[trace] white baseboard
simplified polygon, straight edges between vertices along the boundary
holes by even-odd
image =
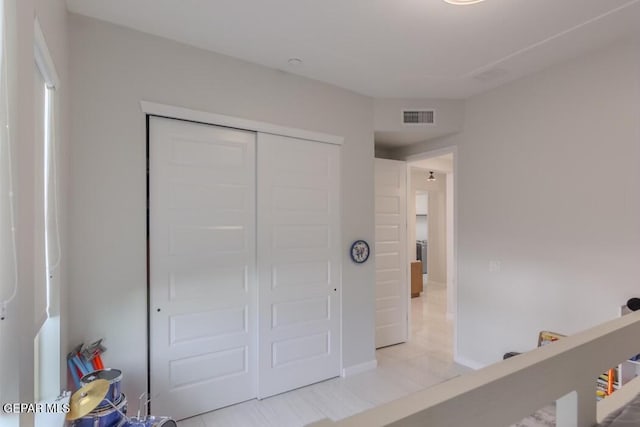
[[[483,368],[487,366],[488,365],[457,355],[454,358],[454,362],[458,364],[469,368],[474,370],[478,370]]]
[[[370,361],[355,365],[349,367],[343,368],[342,373],[342,377],[346,377],[372,370],[377,368],[377,360],[374,359]]]

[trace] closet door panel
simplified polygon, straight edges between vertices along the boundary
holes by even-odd
[[[178,420],[256,397],[257,363],[256,327],[257,297],[255,264],[256,218],[255,195],[255,133],[176,120],[152,117],[150,121],[149,162],[150,290],[150,384],[154,411],[170,414]]]
[[[340,148],[333,145],[267,134],[258,134],[258,268],[259,290],[259,380],[258,397],[262,398],[340,375],[340,288],[341,284],[340,199]]]

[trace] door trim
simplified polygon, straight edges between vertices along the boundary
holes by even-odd
[[[236,117],[145,101],[140,101],[141,109],[144,114],[145,126],[145,168],[146,200],[145,204],[146,230],[145,234],[146,260],[146,271],[147,333],[145,342],[147,355],[146,390],[149,397],[151,393],[151,365],[150,322],[151,318],[150,295],[150,206],[149,202],[150,140],[150,117],[158,117],[224,127],[229,127],[247,131],[291,137],[321,143],[325,143],[342,146],[344,142],[344,137],[335,135],[273,124]],[[339,319],[339,340],[340,344],[339,361],[339,372],[337,376],[344,374],[343,333],[343,309],[342,262],[339,275],[341,283],[339,297],[340,312]],[[340,180],[339,195],[341,201],[343,196],[342,179],[342,152],[339,161]],[[343,230],[341,221],[339,232],[339,240],[342,244]],[[152,411],[150,401],[148,410]]]
[[[302,139],[318,142],[339,145],[344,144],[344,137],[296,128],[276,125],[269,123],[197,110],[145,101],[140,102],[142,112],[148,115],[177,119],[239,129]]]

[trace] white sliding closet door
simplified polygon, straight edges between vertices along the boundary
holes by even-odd
[[[391,345],[407,341],[408,323],[408,303],[409,295],[407,275],[408,263],[407,257],[406,172],[406,162],[382,159],[375,159],[375,223],[376,227],[375,242],[376,282],[376,332],[375,339],[377,348]]]
[[[340,303],[341,257],[343,253],[340,240],[340,148],[334,145],[266,134],[258,134],[258,249],[259,309],[259,368],[258,397],[262,398],[333,377],[338,376],[340,369]]]
[[[150,121],[150,250],[150,382],[154,412],[181,419],[256,397],[256,331],[257,295],[255,272],[256,211],[255,206],[255,133],[214,126],[153,117]]]

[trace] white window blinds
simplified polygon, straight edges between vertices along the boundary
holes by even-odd
[[[55,315],[59,314],[59,297],[55,297],[59,292],[59,280],[58,269],[62,256],[60,240],[58,198],[58,184],[56,147],[55,90],[52,86],[46,89],[45,113],[46,117],[45,126],[48,130],[45,142],[45,226],[47,278],[49,282],[49,315]]]
[[[36,333],[47,318],[58,313],[59,287],[56,271],[61,257],[58,221],[55,131],[55,89],[58,79],[44,36],[36,19],[34,38],[35,77],[34,82],[36,130],[35,134],[36,142],[35,148],[36,160],[36,199],[35,250],[34,271],[36,280],[34,293]]]
[[[4,0],[0,0],[0,318],[4,317],[6,308],[15,298],[17,291],[17,256],[14,229],[12,158],[9,122],[9,97],[7,81],[7,46],[6,27],[5,4]]]
[[[35,238],[34,245],[34,300],[35,332],[37,333],[48,316],[48,290],[46,272],[46,250],[45,227],[45,142],[46,138],[45,115],[46,89],[44,77],[34,62],[34,102],[35,160],[36,195],[34,205],[35,211],[34,234]]]

